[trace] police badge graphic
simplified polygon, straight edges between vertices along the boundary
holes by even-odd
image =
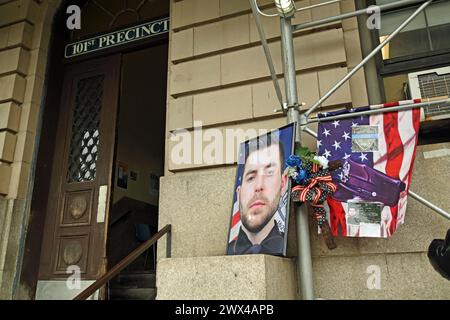
[[[379,135],[378,126],[368,125],[361,125],[352,127],[352,152],[379,152]]]

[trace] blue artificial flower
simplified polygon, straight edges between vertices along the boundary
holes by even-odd
[[[307,174],[306,170],[300,169],[298,172],[298,174],[295,180],[297,184],[299,184],[303,183],[303,181],[307,178]]]
[[[288,159],[286,160],[286,164],[291,167],[300,167],[302,163],[300,156],[296,155],[290,155]]]

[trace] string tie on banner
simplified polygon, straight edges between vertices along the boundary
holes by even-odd
[[[286,163],[288,167],[288,175],[292,178],[294,185],[291,191],[291,199],[296,203],[308,203],[311,205],[320,233],[325,236],[327,247],[332,250],[337,247],[330,231],[330,227],[326,218],[326,212],[323,204],[328,197],[332,196],[337,189],[337,184],[333,183],[330,171],[337,169],[341,166],[340,161],[329,162],[326,158],[316,156],[306,148],[301,148],[296,150],[296,154],[292,155],[287,159]]]

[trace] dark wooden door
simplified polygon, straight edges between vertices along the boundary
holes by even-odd
[[[106,270],[106,245],[114,151],[117,111],[120,80],[120,56],[113,56],[72,65],[65,72],[57,134],[57,142],[51,175],[51,182],[41,254],[39,280],[46,280],[68,278],[68,268],[79,267],[82,280],[91,280],[99,278]]]

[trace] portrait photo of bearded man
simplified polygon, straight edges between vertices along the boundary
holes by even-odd
[[[278,134],[272,133],[247,142],[242,149],[245,155],[241,155],[241,168],[236,185],[235,207],[238,209],[232,216],[227,254],[231,255],[246,254],[262,254],[285,255],[285,242],[288,200],[288,188],[289,182],[286,170],[285,159],[291,148],[289,144],[287,149]]]

